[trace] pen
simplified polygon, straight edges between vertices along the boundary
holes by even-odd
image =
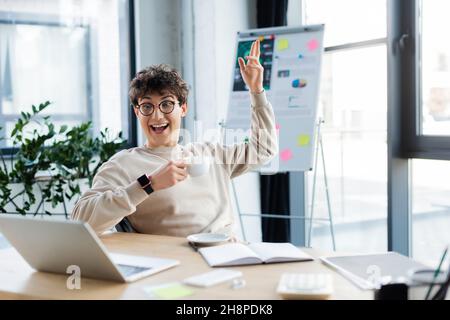
[[[442,256],[439,264],[437,269],[436,269],[431,283],[425,298],[425,300],[428,300],[430,294],[433,288],[437,277],[440,273],[441,268],[446,256],[448,251],[448,247],[447,246]]]
[[[446,296],[447,296],[447,292],[450,285],[450,272],[447,272],[447,276],[445,281],[441,286],[437,292],[431,299],[432,300],[445,300]]]

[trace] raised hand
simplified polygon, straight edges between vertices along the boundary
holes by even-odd
[[[263,77],[264,69],[259,61],[260,53],[260,41],[256,39],[252,44],[249,56],[245,57],[247,60],[247,65],[243,58],[239,57],[238,62],[240,67],[240,71],[243,79],[245,83],[249,89],[252,93],[261,93],[263,90]]]

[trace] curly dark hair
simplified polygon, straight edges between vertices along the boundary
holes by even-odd
[[[138,72],[135,77],[131,82],[129,92],[129,96],[131,103],[136,107],[138,103],[138,99],[148,94],[156,93],[160,95],[167,93],[170,93],[174,95],[178,98],[180,105],[184,104],[187,100],[189,90],[186,82],[182,78],[180,74],[172,66],[165,64],[159,64],[150,66]]]

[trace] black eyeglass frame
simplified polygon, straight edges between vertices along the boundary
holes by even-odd
[[[178,104],[181,108],[181,105],[179,101],[173,101],[169,99],[164,99],[166,100],[162,100],[157,106],[160,111],[164,114],[168,114],[172,113],[175,108],[175,106]],[[135,109],[136,107],[142,115],[148,117],[146,116],[151,116],[155,111],[156,110],[156,106],[150,103],[146,102],[145,103],[137,104],[136,106],[132,105]],[[165,102],[169,102],[173,103],[172,109],[168,112],[164,112],[161,107],[162,103],[164,103]],[[145,114],[141,109],[141,107],[144,105],[150,105],[154,108],[152,110],[149,114]]]

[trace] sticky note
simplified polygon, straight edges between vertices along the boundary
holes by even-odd
[[[292,82],[292,87],[295,88],[304,88],[306,87],[308,83],[307,80],[303,79],[294,79]]]
[[[282,161],[286,162],[292,159],[293,158],[293,154],[291,150],[289,149],[284,149],[284,150],[280,152],[280,157]]]
[[[309,51],[314,51],[319,48],[319,41],[315,39],[310,40],[307,44],[307,47]]]
[[[278,73],[278,77],[281,78],[286,78],[290,76],[290,70],[279,70]]]
[[[309,145],[311,140],[310,137],[311,136],[306,134],[302,134],[297,137],[297,145],[300,147],[304,147]]]
[[[184,297],[193,294],[193,291],[186,286],[178,282],[174,283],[171,283],[159,286],[147,287],[143,289],[145,290],[150,296],[154,298],[167,299],[175,299]]]
[[[282,51],[288,49],[289,45],[289,41],[286,39],[279,39],[277,43],[277,49],[278,51]]]
[[[303,79],[301,79],[300,82],[300,87],[302,88],[306,87],[308,83],[307,80]]]
[[[264,36],[260,36],[259,35],[258,40],[261,42],[265,39]]]

